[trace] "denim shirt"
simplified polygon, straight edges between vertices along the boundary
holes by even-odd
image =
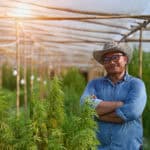
[[[124,121],[124,123],[114,123],[97,120],[98,126],[97,137],[101,144],[98,148],[98,150],[139,150],[141,145],[142,145],[143,131],[141,120],[141,116],[143,111],[146,104],[146,93],[145,86],[142,80],[141,80],[137,78],[133,77],[127,73],[126,74],[123,79],[117,83],[112,83],[110,79],[107,76],[93,80],[88,83],[82,96],[80,101],[82,105],[83,104],[86,97],[87,97],[94,94],[98,99],[102,99],[104,101],[123,101],[124,105],[116,109],[116,114],[121,117]]]

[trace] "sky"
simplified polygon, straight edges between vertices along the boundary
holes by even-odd
[[[148,0],[73,0],[59,0],[59,3],[53,0],[48,0],[52,5],[53,6],[64,7],[72,9],[77,9],[91,11],[102,12],[106,12],[123,13],[128,13],[132,12],[132,14],[135,14],[143,12],[145,9],[150,10],[150,1]]]

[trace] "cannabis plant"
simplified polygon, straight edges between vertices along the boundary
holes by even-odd
[[[97,141],[95,133],[97,128],[96,123],[93,118],[95,111],[92,110],[89,105],[80,106],[80,97],[82,92],[85,87],[85,81],[84,77],[80,74],[78,70],[73,68],[74,69],[69,70],[67,74],[64,76],[63,81],[63,90],[65,94],[65,112],[66,112],[65,116],[65,120],[63,125],[64,139],[64,144],[66,149],[71,150],[79,150],[96,149],[96,145],[98,145],[98,141]]]
[[[91,109],[90,105],[84,104],[86,105],[80,106],[79,105],[78,111],[79,111],[77,115],[69,115],[66,119],[64,123],[64,127],[63,127],[65,135],[64,134],[65,138],[63,139],[65,139],[64,143],[67,149],[72,150],[85,150],[89,149],[93,150],[97,148],[95,147],[99,144],[97,139],[96,136],[97,125],[93,118],[94,118],[94,115],[96,115],[95,111],[92,109]]]
[[[62,87],[61,82],[57,77],[53,77],[55,78],[48,84],[48,96],[46,100],[47,106],[47,120],[48,138],[48,148],[52,150],[57,150],[64,149],[63,146],[63,138],[62,127],[64,120],[64,94],[62,90]]]
[[[13,93],[7,90],[1,89],[0,92],[0,149],[8,149],[8,150],[13,148],[12,144],[11,143],[13,139],[13,134],[11,128],[9,124],[8,118],[12,109],[15,106],[13,105],[14,99],[13,100],[14,96],[15,98],[14,93]]]

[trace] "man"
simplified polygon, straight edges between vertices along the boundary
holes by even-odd
[[[98,150],[138,150],[142,149],[142,142],[143,130],[141,122],[141,116],[146,104],[146,92],[144,83],[140,79],[133,77],[127,73],[126,68],[127,64],[131,61],[132,55],[132,51],[128,46],[124,44],[120,44],[112,42],[105,43],[103,50],[94,51],[93,55],[96,60],[103,65],[107,73],[105,77],[98,78],[93,80],[88,83],[86,88],[81,98],[81,104],[83,104],[86,98],[89,97],[92,103],[92,106],[96,111],[99,118],[97,119],[98,125],[97,137],[101,144],[98,148]]]

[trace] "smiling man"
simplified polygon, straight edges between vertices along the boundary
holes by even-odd
[[[119,44],[112,41],[104,44],[103,50],[94,51],[93,55],[96,60],[103,65],[106,70],[107,74],[105,77],[98,78],[93,80],[88,83],[82,96],[81,97],[81,104],[83,104],[86,98],[89,97],[92,103],[92,107],[96,110],[97,114],[99,117],[97,120],[98,126],[97,137],[101,144],[98,148],[98,150],[141,150],[143,143],[143,130],[141,120],[141,116],[146,104],[146,93],[145,86],[143,81],[128,74],[126,70],[127,65],[130,63],[132,56],[132,51],[127,45],[123,44]]]

